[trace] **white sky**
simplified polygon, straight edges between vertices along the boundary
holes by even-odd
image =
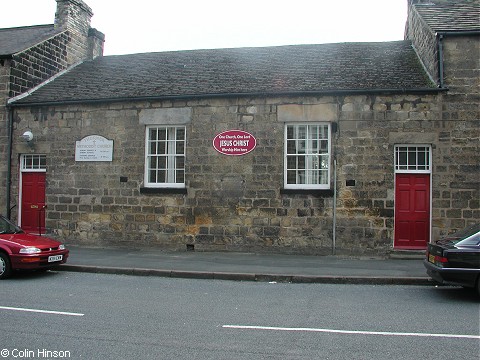
[[[92,26],[106,35],[104,55],[109,55],[176,50],[266,46],[342,42],[369,42],[402,40],[407,13],[407,0],[206,0],[84,0],[93,10]],[[56,0],[2,0],[0,16],[0,28],[48,24],[53,24],[56,6]]]

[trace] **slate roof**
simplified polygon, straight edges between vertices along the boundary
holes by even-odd
[[[409,90],[435,88],[424,71],[409,41],[375,43],[348,43],[313,45],[300,45],[254,48],[243,48],[179,51],[98,57],[94,60],[82,63],[35,90],[31,95],[16,100],[15,104],[71,102],[110,101],[130,99],[224,96],[318,93],[340,91],[344,92],[366,90]]]
[[[440,2],[434,0],[430,3],[413,5],[417,11],[425,21],[430,28],[435,32],[450,31],[480,31],[480,2],[477,0],[460,0]]]
[[[0,29],[0,57],[8,57],[21,51],[25,50],[62,32],[61,30],[55,29],[53,24],[51,25],[43,25]]]

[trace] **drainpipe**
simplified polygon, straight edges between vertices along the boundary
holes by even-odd
[[[11,200],[11,178],[12,174],[11,171],[12,163],[13,131],[13,110],[7,105],[6,107],[7,113],[8,131],[7,158],[7,167],[6,190],[6,216],[9,220],[11,217],[11,210],[10,206]]]
[[[444,64],[443,57],[444,59],[443,52],[443,42],[444,34],[439,34],[438,37],[439,63],[439,86],[440,88],[444,88],[444,75],[443,77],[444,71]]]
[[[334,159],[334,188],[333,209],[333,226],[332,247],[332,255],[335,255],[336,249],[336,207],[337,187],[337,161],[338,160]]]

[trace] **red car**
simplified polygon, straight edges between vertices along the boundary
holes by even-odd
[[[0,215],[0,279],[5,279],[10,275],[13,270],[31,270],[46,269],[54,267],[66,262],[69,254],[69,250],[67,250],[63,244],[50,238],[26,233],[4,217]]]

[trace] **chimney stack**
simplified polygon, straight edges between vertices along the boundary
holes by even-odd
[[[83,0],[56,0],[57,4],[57,8],[55,16],[55,27],[66,31],[69,33],[71,40],[68,47],[68,64],[72,65],[80,61],[91,60],[98,56],[102,56],[105,37],[104,34],[90,27],[91,21],[93,14],[92,10]]]

